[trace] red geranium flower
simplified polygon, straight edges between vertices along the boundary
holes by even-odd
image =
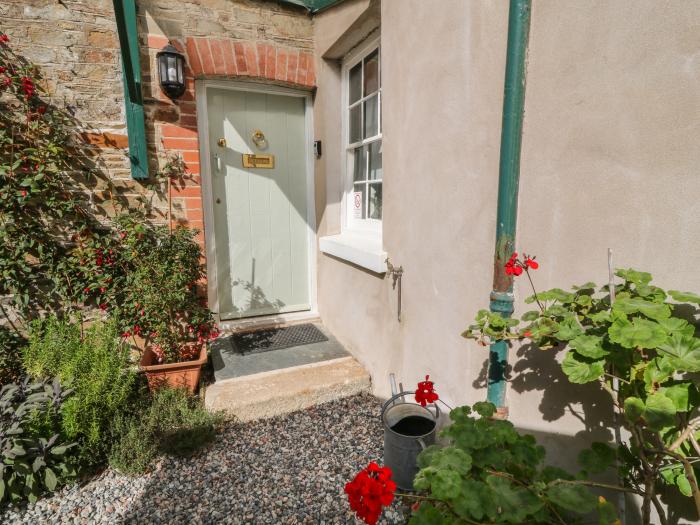
[[[369,525],[375,525],[384,506],[388,506],[393,501],[396,488],[395,482],[391,479],[392,473],[388,467],[379,467],[377,463],[371,462],[367,467],[359,472],[352,481],[345,485],[345,491],[348,496],[350,506],[360,519]]]
[[[508,275],[520,276],[524,270],[528,270],[530,269],[534,270],[538,269],[539,265],[535,260],[535,256],[531,257],[526,254],[523,254],[523,260],[518,259],[518,255],[515,251],[505,265],[505,273]]]
[[[4,44],[9,42],[9,38],[7,34],[0,34],[0,43],[2,43]]]
[[[415,399],[417,403],[421,404],[421,406],[425,406],[430,403],[433,403],[439,399],[438,394],[434,390],[434,383],[429,380],[429,375],[425,375],[425,381],[419,382],[415,394]]]

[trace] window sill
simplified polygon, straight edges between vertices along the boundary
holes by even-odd
[[[321,237],[319,240],[319,247],[321,252],[347,261],[380,274],[386,273],[387,269],[386,262],[387,254],[382,248],[382,242],[380,236],[357,233],[344,232],[343,234]]]

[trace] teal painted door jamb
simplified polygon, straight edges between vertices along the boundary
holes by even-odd
[[[507,48],[499,171],[496,242],[495,246],[493,288],[490,298],[490,310],[508,318],[513,312],[513,278],[505,273],[505,264],[514,250],[515,243],[520,162],[526,75],[526,59],[530,26],[531,0],[510,0]],[[508,341],[498,341],[490,346],[487,394],[487,400],[496,406],[500,417],[507,417],[506,396],[506,372],[508,357]]]
[[[122,58],[122,67],[129,150],[132,178],[137,179],[147,179],[149,175],[143,101],[141,89],[141,74],[139,54],[135,0],[113,0],[115,14]]]

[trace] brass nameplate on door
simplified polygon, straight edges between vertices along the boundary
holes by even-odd
[[[274,169],[274,155],[264,154],[242,154],[242,161],[243,167],[248,168],[261,168]]]

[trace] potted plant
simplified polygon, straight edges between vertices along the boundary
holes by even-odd
[[[207,360],[207,342],[218,335],[211,313],[206,305],[206,300],[197,293],[197,286],[204,277],[201,248],[194,240],[196,231],[178,227],[171,232],[165,227],[157,227],[129,218],[121,221],[118,236],[119,248],[111,251],[129,271],[118,271],[118,285],[112,287],[119,296],[114,298],[114,314],[119,321],[123,337],[130,338],[141,353],[140,366],[145,373],[151,388],[163,384],[174,387],[184,387],[194,392],[199,382],[201,367]]]

